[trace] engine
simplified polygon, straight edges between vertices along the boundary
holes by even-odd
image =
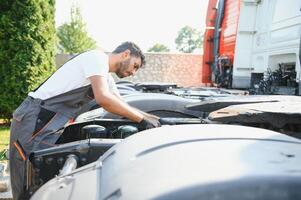
[[[32,152],[27,163],[27,172],[28,176],[27,187],[27,195],[29,197],[44,184],[51,179],[60,174],[63,169],[66,164],[71,155],[76,162],[76,167],[82,167],[97,160],[101,156],[109,149],[123,139],[144,130],[138,123],[123,119],[98,119],[95,120],[71,124],[58,132],[60,135],[55,147],[49,148],[42,150]],[[167,124],[199,124],[203,122],[197,118],[164,118],[163,122]]]

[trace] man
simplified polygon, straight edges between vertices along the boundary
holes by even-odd
[[[61,67],[34,92],[30,92],[28,96],[13,114],[13,118],[11,126],[10,149],[10,160],[11,180],[14,199],[22,199],[26,179],[25,168],[25,162],[28,157],[30,152],[50,147],[54,145],[59,136],[56,131],[61,128],[72,118],[78,115],[82,107],[94,98],[98,104],[108,111],[125,117],[131,120],[142,124],[147,128],[152,128],[160,126],[159,118],[155,116],[144,113],[130,106],[121,99],[115,84],[111,77],[110,73],[114,73],[121,78],[134,75],[140,67],[145,64],[145,58],[138,46],[130,42],[125,42],[116,48],[112,54],[107,55],[101,51],[95,50],[85,52],[75,57],[66,63]]]

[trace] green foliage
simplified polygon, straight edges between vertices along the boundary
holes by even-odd
[[[54,9],[55,0],[33,0],[21,1],[23,0],[8,1],[2,0],[0,3],[0,76],[1,83],[0,88],[0,117],[7,119],[10,118],[13,111],[21,102],[25,98],[29,91],[33,90],[51,74],[55,69],[55,65],[54,61],[55,55],[55,32],[54,19],[55,7]]]
[[[9,128],[8,126],[0,124],[0,161],[7,160],[6,155],[7,149],[8,151],[9,141],[9,132],[10,134]]]
[[[192,53],[195,49],[200,48],[203,42],[202,39],[202,34],[195,29],[192,28],[188,26],[184,26],[178,33],[178,35],[176,39],[175,38],[175,42],[177,46],[176,48],[180,51],[186,53]]]
[[[167,46],[166,46],[162,44],[157,43],[149,49],[148,48],[148,52],[169,52],[170,51]]]
[[[86,25],[83,21],[80,13],[80,9],[77,7],[72,7],[71,12],[71,21],[70,23],[66,23],[58,27],[57,34],[58,40],[59,38],[58,50],[63,53],[74,54],[84,52],[84,51],[96,48],[96,44],[95,40],[94,40],[88,36],[88,34],[86,30]]]
[[[8,159],[6,156],[8,149],[5,149],[1,151],[0,149],[0,161],[4,161]]]

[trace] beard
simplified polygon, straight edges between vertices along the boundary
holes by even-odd
[[[118,63],[118,68],[116,72],[115,73],[119,78],[123,78],[128,76],[130,76],[126,74],[126,72],[130,65],[130,61],[131,59],[129,58],[126,60]]]

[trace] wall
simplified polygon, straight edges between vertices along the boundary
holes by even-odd
[[[121,80],[126,80],[131,81],[136,83],[141,82],[156,82],[175,83],[179,86],[200,86],[201,84],[202,57],[202,55],[198,54],[182,54],[160,53],[145,53],[146,59],[146,64],[144,68],[140,69],[134,77],[129,77],[120,79],[115,76],[114,77],[116,81]],[[62,57],[65,57],[65,60],[68,59],[68,55],[63,56],[58,54],[57,59],[57,63],[62,63]]]

